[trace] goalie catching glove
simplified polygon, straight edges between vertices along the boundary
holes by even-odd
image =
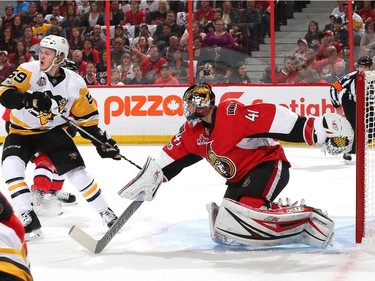
[[[336,155],[350,151],[352,147],[354,138],[354,132],[350,124],[347,119],[335,113],[325,113],[324,115],[316,119],[315,120],[315,131],[318,139],[317,143],[323,145],[328,153],[332,155]]]
[[[154,197],[162,182],[164,177],[162,169],[158,165],[152,157],[148,157],[146,163],[137,176],[118,192],[121,197],[133,200],[141,195],[144,201],[151,201]]]

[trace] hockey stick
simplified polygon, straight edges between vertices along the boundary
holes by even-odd
[[[92,135],[87,132],[87,131],[83,129],[79,126],[73,121],[67,117],[66,117],[60,113],[56,112],[59,116],[73,126],[79,131],[83,133],[89,137],[92,140],[100,144],[101,145],[105,145],[104,143]],[[131,164],[138,168],[138,169],[142,169],[141,167],[129,159],[124,156],[120,154],[119,154],[121,158],[127,161]]]
[[[125,224],[136,211],[140,207],[144,201],[137,201],[139,198],[135,199],[137,200],[131,203],[104,235],[101,239],[97,240],[93,238],[85,232],[78,227],[73,225],[68,234],[77,242],[92,252],[96,254],[100,253]]]

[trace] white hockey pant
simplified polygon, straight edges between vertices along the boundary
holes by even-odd
[[[220,207],[213,203],[208,204],[209,217],[211,236],[215,242],[231,245],[264,246],[271,246],[300,243],[315,247],[323,248],[329,245],[333,235],[334,222],[325,215],[319,210],[306,206],[282,206],[276,209],[260,209],[252,208],[230,199],[224,198]]]

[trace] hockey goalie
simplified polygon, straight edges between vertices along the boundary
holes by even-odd
[[[204,158],[226,181],[227,188],[220,206],[213,203],[207,204],[211,235],[213,241],[230,245],[269,246],[300,243],[315,247],[325,247],[331,243],[335,223],[324,213],[316,208],[306,206],[303,201],[298,204],[288,201],[283,204],[274,202],[288,183],[290,165],[278,140],[323,145],[330,154],[340,154],[349,150],[353,141],[353,130],[346,119],[334,113],[327,113],[319,117],[302,117],[284,107],[272,104],[245,105],[235,100],[227,100],[215,106],[215,95],[210,85],[205,83],[190,86],[183,95],[183,110],[187,120],[169,143],[165,145],[155,158],[149,157],[143,168],[135,178],[119,191],[119,196],[133,200],[142,195],[144,200],[152,200],[163,181],[169,181],[185,168]]]

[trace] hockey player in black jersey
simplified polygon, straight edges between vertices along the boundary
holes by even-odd
[[[330,90],[331,103],[335,107],[337,114],[344,115],[351,125],[355,133],[356,127],[356,81],[358,73],[366,71],[369,71],[373,63],[371,58],[367,56],[363,56],[358,59],[357,64],[357,70],[349,73],[341,77],[331,85]],[[355,148],[356,144],[354,139],[352,149],[348,153],[344,153],[343,158],[348,161],[352,160],[351,154],[355,154]]]

